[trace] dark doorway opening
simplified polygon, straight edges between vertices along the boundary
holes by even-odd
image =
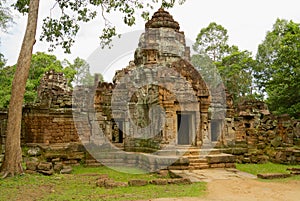
[[[123,143],[123,121],[119,120],[115,120],[113,127],[113,130],[112,141],[116,143]]]
[[[211,141],[218,141],[219,138],[221,134],[221,128],[222,124],[221,120],[212,120],[211,123]]]
[[[177,116],[177,144],[180,145],[187,145],[191,144],[191,136],[190,136],[192,132],[191,131],[191,118],[192,120],[191,114],[186,114],[178,113]]]

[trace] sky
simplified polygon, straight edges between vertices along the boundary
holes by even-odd
[[[230,45],[236,45],[242,50],[249,50],[255,55],[258,46],[263,40],[267,31],[271,30],[277,18],[285,19],[300,23],[300,0],[242,0],[205,0],[187,0],[183,5],[177,5],[173,8],[168,10],[175,20],[180,23],[181,31],[185,32],[186,39],[194,41],[202,28],[207,27],[210,22],[215,22],[225,27],[228,31]],[[86,24],[82,24],[75,43],[71,50],[72,54],[66,54],[59,48],[52,52],[59,60],[67,59],[72,62],[77,56],[88,61],[95,52],[99,55],[103,53],[99,48],[100,41],[99,37],[104,24],[100,16],[95,20]],[[7,60],[7,65],[12,65],[16,63],[24,34],[26,25],[27,17],[17,13],[13,12],[15,24],[11,26],[7,33],[0,33],[1,42],[0,47],[0,52],[4,55]],[[54,4],[54,0],[41,0],[39,14],[39,21],[37,33],[37,42],[34,47],[34,52],[40,51],[47,52],[49,44],[38,40],[41,32],[41,26],[43,18],[50,15],[50,9]],[[108,16],[109,20],[117,26],[118,32],[125,35],[132,32],[138,33],[144,29],[145,20],[137,19],[137,23],[132,27],[128,27],[122,23],[122,20],[118,14]],[[131,52],[129,49],[118,55],[114,52],[112,61],[119,69],[123,68],[128,59],[133,58],[133,48]],[[153,14],[159,7],[157,7],[149,13]],[[55,7],[51,12],[52,16],[56,12]],[[137,34],[136,43],[131,44],[135,46],[138,42],[138,36]],[[111,65],[110,60],[103,63]],[[109,54],[109,50],[106,50],[105,54]],[[102,70],[107,68],[101,66]],[[9,0],[8,3],[14,2]]]

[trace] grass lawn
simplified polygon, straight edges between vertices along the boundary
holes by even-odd
[[[236,168],[241,171],[247,172],[252,174],[255,175],[262,173],[290,173],[290,171],[287,171],[287,168],[300,168],[300,165],[292,165],[276,164],[268,162],[269,163],[261,164],[236,164]],[[284,181],[289,180],[300,180],[300,176],[294,176],[289,178],[283,179],[275,179],[275,181],[278,180]],[[272,181],[274,181],[273,179]]]
[[[117,181],[121,181],[126,182],[132,179],[140,179],[151,180],[159,177],[155,174],[131,174],[119,172],[105,167],[87,168],[80,166],[74,168],[73,174],[69,175],[62,175],[58,174],[51,176],[43,176],[38,174],[34,175],[25,175],[13,178],[3,179],[5,180],[0,179],[0,200],[20,200],[24,201],[29,200],[137,200],[168,197],[198,197],[205,194],[206,187],[206,183],[194,183],[190,185],[169,185],[163,186],[149,185],[141,187],[121,187],[113,189],[108,189],[97,187],[95,183],[100,174],[108,174],[109,177]],[[141,170],[131,169],[135,173],[142,173]]]

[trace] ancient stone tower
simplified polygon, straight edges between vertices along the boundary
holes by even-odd
[[[170,145],[188,145],[201,146],[204,137],[208,136],[208,109],[210,102],[209,91],[200,74],[195,69],[190,62],[190,48],[186,46],[185,35],[180,30],[180,26],[166,10],[160,8],[145,25],[145,31],[140,37],[138,46],[135,52],[134,61],[127,67],[117,72],[113,80],[113,84],[101,83],[95,96],[95,103],[97,112],[103,116],[98,119],[99,124],[107,138],[118,146],[122,147],[126,150],[133,151],[152,152]]]

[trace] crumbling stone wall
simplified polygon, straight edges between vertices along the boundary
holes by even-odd
[[[238,106],[238,117],[235,118],[235,123],[236,137],[235,144],[227,152],[237,155],[238,162],[247,163],[263,163],[269,161],[278,163],[295,164],[300,164],[300,134],[299,129],[300,125],[300,121],[291,119],[288,115],[275,116],[269,113],[268,109],[266,104],[260,101],[245,101]]]
[[[63,73],[57,72],[53,71],[55,70],[51,70],[47,72],[46,72],[40,82],[40,85],[37,91],[38,91],[38,99],[36,103],[36,105],[40,108],[71,108],[72,106],[72,92],[68,85],[68,82]]]
[[[38,89],[38,100],[35,104],[26,106],[23,110],[23,134],[25,143],[40,143],[49,144],[62,143],[79,142],[79,130],[81,135],[90,136],[90,124],[84,119],[74,121],[72,98],[72,91],[67,84],[67,80],[62,73],[59,73],[52,70],[45,74]],[[77,93],[84,93],[84,89],[77,89]],[[80,102],[76,104],[85,104],[84,99]]]
[[[65,109],[61,110],[57,109],[47,109],[33,108],[27,109],[26,107],[23,113],[23,118],[25,137],[25,143],[43,143],[47,144],[58,143],[64,143],[75,142],[79,141],[79,137],[73,121],[72,109]]]

